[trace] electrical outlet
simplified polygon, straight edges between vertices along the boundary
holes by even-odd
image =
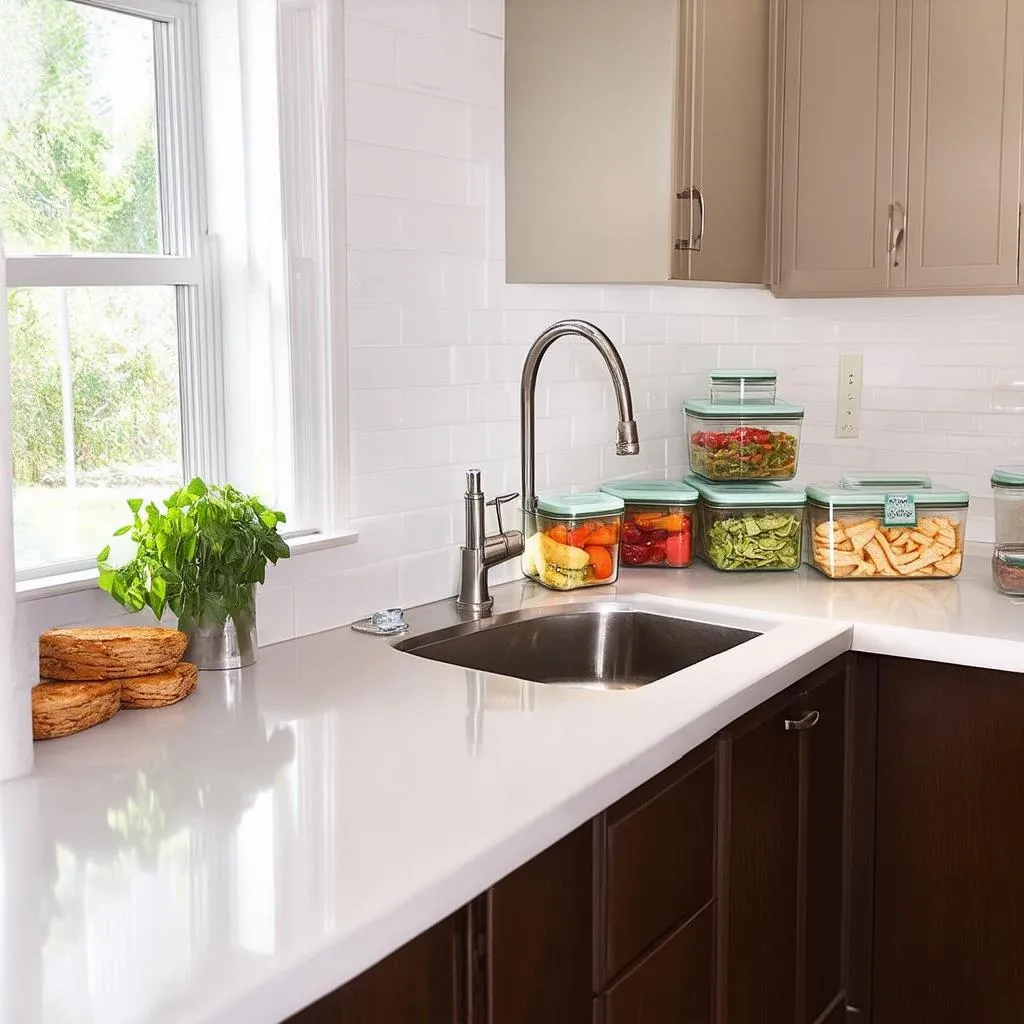
[[[862,385],[863,358],[862,354],[843,354],[840,358],[835,436],[839,438],[856,438],[859,433],[859,425]]]

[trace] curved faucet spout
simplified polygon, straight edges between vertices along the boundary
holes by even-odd
[[[595,346],[603,357],[611,377],[617,401],[619,420],[617,430],[616,455],[636,455],[639,451],[637,430],[633,415],[630,387],[624,365],[618,351],[605,333],[595,325],[581,320],[564,320],[555,323],[542,332],[533,343],[524,362],[521,384],[521,456],[523,509],[529,512],[535,511],[537,503],[535,491],[535,416],[534,405],[537,374],[542,357],[554,341],[566,335],[574,335],[585,339]]]

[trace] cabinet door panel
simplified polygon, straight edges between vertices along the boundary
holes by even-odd
[[[586,824],[521,867],[493,887],[487,895],[487,923],[488,933],[486,997],[488,1024],[588,1024],[592,1011],[593,900],[592,895],[592,825]]]
[[[1017,285],[1019,277],[1018,259],[1022,113],[1024,98],[1024,0],[972,0],[968,10],[961,0],[908,0],[913,8],[910,107],[909,191],[907,196],[906,267],[907,288]]]
[[[385,1021],[415,1021],[419,1024],[466,1024],[466,913],[464,909],[425,932],[358,977],[289,1019],[287,1024],[380,1024]]]
[[[508,0],[505,6],[506,98],[506,279],[515,282],[663,282],[671,276],[676,207],[673,194],[679,0],[632,0],[628,4],[587,0]]]
[[[887,658],[881,660],[878,690],[873,1024],[904,1024],[908,1021],[941,1021],[946,1024],[1019,1024],[1024,998],[1024,874],[1020,861],[1024,843],[1024,689],[1022,675]]]
[[[612,987],[604,998],[603,1024],[712,1024],[712,942],[713,920],[712,906],[708,905],[694,918],[676,930]]]
[[[894,141],[894,112],[893,103],[896,19],[896,0],[786,0],[786,12],[780,266],[776,290],[782,294],[858,293],[882,290],[888,286],[888,224]]]
[[[680,188],[699,186],[705,206],[705,222],[700,251],[680,254],[690,265],[677,275],[694,281],[765,282],[766,169],[768,116],[769,0],[689,0],[693,10],[692,41],[684,39],[682,65],[692,64],[693,93],[692,128],[683,121],[679,135],[693,143],[689,161],[681,172]],[[688,203],[687,212],[692,216],[698,211],[697,203]],[[700,226],[694,221],[690,229],[694,235]]]
[[[837,999],[844,989],[843,965],[845,836],[846,778],[846,671],[845,666],[827,678],[806,696],[806,707],[819,712],[820,718],[814,727],[801,734],[801,766],[803,798],[805,802],[804,903],[804,970],[802,1019],[808,1024],[814,1024]]]
[[[679,769],[670,769],[609,810],[606,817],[606,857],[607,945],[600,987],[675,925],[688,919],[712,898],[715,808],[715,764],[712,757],[666,784],[666,776]]]
[[[727,885],[723,937],[727,954],[724,968],[724,1019],[734,1024],[792,1024],[796,1017],[797,908],[799,805],[799,743],[796,735],[785,730],[786,707],[770,713],[753,725],[743,724],[738,732],[729,732],[721,750],[729,791],[725,876]]]

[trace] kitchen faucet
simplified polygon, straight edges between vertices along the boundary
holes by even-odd
[[[636,455],[639,451],[636,425],[633,416],[630,388],[624,365],[618,352],[606,334],[593,324],[579,320],[564,320],[551,325],[536,338],[526,357],[521,380],[521,442],[523,511],[527,517],[536,511],[537,499],[534,490],[535,450],[534,433],[534,402],[537,372],[543,355],[554,341],[565,335],[575,335],[591,342],[602,355],[612,378],[619,414],[616,448],[617,455]],[[466,542],[461,548],[460,590],[455,603],[460,610],[477,614],[487,614],[494,603],[489,594],[487,573],[489,568],[522,554],[524,549],[524,533],[518,530],[503,530],[500,506],[520,496],[514,492],[485,501],[479,469],[469,469],[465,497]],[[485,506],[495,506],[499,532],[489,536],[485,534]]]
[[[494,599],[489,595],[487,573],[489,568],[522,554],[524,549],[524,538],[521,530],[503,530],[501,519],[501,505],[518,497],[517,493],[505,494],[486,502],[481,485],[480,469],[469,469],[466,475],[465,509],[466,541],[461,548],[461,574],[460,589],[456,602],[458,609],[478,614],[489,612]],[[485,535],[485,506],[494,505],[498,524],[498,533],[490,536]]]
[[[633,418],[631,392],[625,368],[620,355],[607,335],[595,325],[581,320],[562,320],[551,325],[537,337],[526,356],[521,381],[521,458],[523,511],[528,514],[537,511],[537,498],[535,492],[535,418],[534,405],[537,374],[541,360],[547,350],[558,338],[568,335],[578,336],[588,341],[596,347],[604,359],[611,376],[617,402],[619,419],[617,430],[616,455],[635,455],[640,452],[636,424]]]

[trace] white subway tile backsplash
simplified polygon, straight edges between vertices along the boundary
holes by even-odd
[[[466,204],[469,193],[471,162],[412,150],[350,141],[346,147],[346,171],[349,195],[374,195],[458,205]]]
[[[345,23],[345,78],[365,82],[392,85],[397,81],[397,51],[396,32],[392,27],[347,16]]]

